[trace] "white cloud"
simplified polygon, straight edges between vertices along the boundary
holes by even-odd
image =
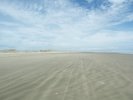
[[[112,6],[107,9],[108,10],[100,11],[99,9],[93,10],[95,9],[88,10],[81,7],[75,6],[67,0],[56,0],[54,1],[44,0],[44,5],[41,5],[35,2],[34,4],[28,4],[26,7],[25,4],[19,4],[19,2],[15,2],[11,4],[9,2],[1,3],[0,6],[0,12],[2,12],[17,20],[19,22],[9,23],[6,22],[2,24],[8,25],[7,24],[11,25],[14,24],[13,28],[7,30],[7,34],[13,34],[14,38],[7,37],[10,39],[8,40],[12,39],[12,44],[16,45],[16,48],[39,48],[68,49],[86,48],[84,49],[98,48],[110,45],[111,47],[116,46],[116,42],[119,45],[120,42],[126,42],[133,39],[133,35],[131,35],[131,32],[127,33],[128,32],[124,32],[110,31],[111,30],[103,31],[108,27],[125,22],[130,19],[130,21],[133,20],[132,18],[132,14],[128,13],[123,15],[123,11],[125,12],[126,9],[124,4],[125,0],[110,0],[108,1],[112,2]],[[15,35],[19,42],[19,46],[13,39],[15,39]],[[18,25],[21,21],[22,25]],[[91,3],[92,0],[87,1]],[[1,33],[3,31],[1,30],[0,30]],[[125,18],[129,18],[129,19],[125,19]],[[6,33],[6,29],[4,32]],[[21,47],[20,46],[21,43]]]
[[[117,45],[118,44],[119,46],[119,43],[130,41],[132,41],[133,40],[133,36],[132,32],[127,32],[113,31],[106,31],[108,30],[100,32],[99,32],[89,37],[88,40],[90,43],[94,45],[94,44],[97,45],[108,46],[110,44],[111,47],[111,44]]]

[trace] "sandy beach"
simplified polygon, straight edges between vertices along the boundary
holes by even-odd
[[[0,53],[0,100],[133,100],[133,54],[128,54],[106,53]]]

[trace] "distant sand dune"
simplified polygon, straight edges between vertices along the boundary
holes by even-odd
[[[0,52],[0,100],[133,100],[133,55],[125,54],[92,53],[45,53],[9,53],[5,54]]]

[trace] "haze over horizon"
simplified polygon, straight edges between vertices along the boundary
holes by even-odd
[[[15,48],[19,50],[39,50],[41,49],[60,50],[87,51],[103,51],[110,52],[108,51],[125,52],[133,52],[133,0],[1,0],[0,3],[0,49],[4,49]]]

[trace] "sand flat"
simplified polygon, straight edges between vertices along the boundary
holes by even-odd
[[[133,100],[133,54],[126,54],[92,53],[0,53],[0,100]]]

